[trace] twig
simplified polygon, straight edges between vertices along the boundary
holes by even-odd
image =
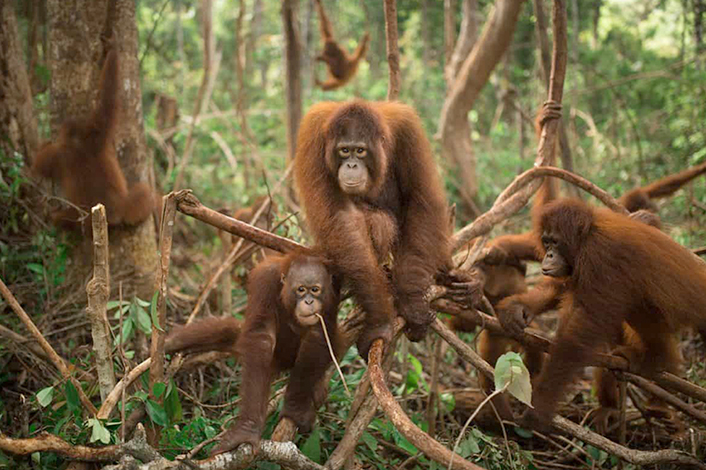
[[[332,470],[339,470],[353,453],[362,435],[375,415],[378,408],[377,397],[373,394],[369,394],[361,404],[355,417],[346,424],[344,435],[334,450],[329,459],[326,463],[326,467]]]
[[[130,370],[116,385],[103,402],[97,413],[97,418],[102,419],[106,419],[108,418],[120,399],[123,391],[125,390],[146,371],[150,368],[152,358],[148,358]]]
[[[0,326],[0,337],[3,337],[12,342],[17,344],[17,346],[24,350],[28,350],[39,358],[46,361],[46,360],[50,359],[46,352],[37,344],[35,339],[29,339],[1,325]],[[91,373],[76,369],[76,372],[80,379],[87,381],[95,381],[95,377]],[[65,364],[67,368],[72,366],[66,359],[60,358]]]
[[[459,434],[456,440],[453,448],[453,452],[448,466],[448,470],[452,470],[452,466],[455,455],[458,448],[462,439],[465,434],[468,427],[475,417],[486,404],[496,396],[502,393],[506,390],[509,385],[509,382],[501,389],[496,390],[489,395],[481,402],[473,413],[469,417],[466,421]]]
[[[356,446],[375,415],[378,407],[376,395],[370,392],[370,370],[368,369],[359,384],[346,422],[344,435],[334,450],[326,463],[326,467],[331,470],[338,470],[353,458]],[[387,352],[387,356],[384,360],[383,369],[386,373],[390,369],[394,360],[394,346],[401,332],[401,324],[396,324],[395,334]],[[363,311],[358,307],[343,325],[352,324],[359,328],[358,324],[364,317]],[[352,343],[352,336],[344,331],[342,336]]]
[[[397,12],[396,0],[384,0],[385,36],[386,34],[386,49],[389,71],[389,79],[387,97],[387,101],[392,101],[397,99],[399,95],[401,86],[400,59],[398,41]]]
[[[331,343],[326,327],[325,320],[320,314],[316,314],[320,322],[325,338],[331,358],[340,377],[347,394],[350,398],[352,396],[344,376],[332,347]]]
[[[112,357],[110,327],[107,316],[107,303],[110,289],[109,268],[109,257],[108,228],[105,208],[101,203],[92,208],[93,249],[93,276],[86,286],[88,301],[86,312],[91,324],[93,346],[96,356],[96,365],[101,398],[103,401],[116,384]]]
[[[19,317],[47,355],[53,364],[59,371],[65,379],[69,380],[73,384],[77,391],[80,400],[84,406],[94,417],[98,411],[85,394],[79,382],[71,373],[65,363],[48,342],[33,322],[27,313],[22,308],[17,300],[0,278],[0,292],[12,309]]]
[[[645,465],[674,464],[690,465],[700,469],[706,469],[706,464],[700,461],[696,458],[684,452],[672,449],[655,451],[645,451],[630,449],[622,446],[598,434],[580,426],[562,417],[557,416],[553,419],[552,423],[556,428],[579,439],[584,442],[607,452],[634,465],[640,466]]]
[[[687,403],[646,379],[637,375],[630,373],[623,373],[622,375],[629,381],[637,385],[646,391],[670,404],[676,408],[689,415],[701,422],[706,424],[706,412],[702,411]]]
[[[154,20],[152,28],[149,33],[145,42],[145,47],[142,52],[140,56],[139,63],[139,69],[141,69],[143,61],[147,53],[150,49],[152,44],[152,39],[155,32],[159,24],[162,17],[164,11],[166,7],[170,2],[169,0],[165,0],[159,10],[157,14],[157,18]]]

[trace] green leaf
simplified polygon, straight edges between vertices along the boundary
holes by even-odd
[[[508,352],[499,357],[496,363],[495,370],[495,386],[497,390],[506,388],[507,392],[522,402],[531,407],[532,397],[532,389],[530,379],[530,375],[522,360],[521,356],[515,352]]]
[[[108,301],[106,305],[106,311],[110,311],[119,307],[122,305],[123,307],[128,306],[129,306],[129,302],[124,300],[120,301],[121,300],[115,300],[111,301]]]
[[[151,320],[146,310],[140,305],[135,304],[135,315],[136,325],[139,330],[146,334],[151,333]]]
[[[166,384],[162,382],[159,382],[155,383],[152,389],[152,392],[155,398],[160,398],[163,394],[166,389]]]
[[[370,432],[365,431],[362,436],[363,441],[370,450],[375,454],[378,446],[377,439],[369,433]]]
[[[478,441],[475,436],[470,432],[465,439],[463,439],[459,446],[458,452],[462,457],[467,458],[473,455],[480,453],[480,447]]]
[[[394,438],[396,444],[405,450],[412,455],[418,454],[418,449],[413,445],[400,433],[395,429],[393,434]]]
[[[99,419],[90,418],[88,421],[88,426],[92,428],[90,442],[97,442],[99,441],[104,444],[110,444],[110,433],[108,430]]]
[[[528,430],[524,428],[518,427],[514,427],[514,430],[517,435],[523,438],[527,439],[532,438],[533,434],[531,430]]]
[[[69,409],[72,412],[79,409],[80,403],[78,392],[74,386],[71,381],[67,381],[64,388],[66,398]]]
[[[321,457],[321,448],[320,435],[319,428],[315,428],[301,448],[301,452],[310,459],[316,463],[320,463]]]
[[[134,324],[132,319],[129,317],[123,319],[122,331],[115,337],[114,342],[114,346],[116,346],[120,343],[125,344],[130,338],[134,329]]]
[[[143,300],[137,297],[134,298],[136,304],[137,304],[143,307],[148,307],[150,304],[150,302]]]
[[[37,274],[43,275],[44,271],[44,269],[43,265],[35,263],[29,263],[26,265],[29,270]]]
[[[45,407],[49,405],[53,398],[54,387],[50,386],[45,388],[36,393],[37,400],[41,407]]]
[[[172,422],[176,422],[181,420],[183,415],[182,410],[182,406],[179,397],[177,389],[175,386],[172,386],[173,382],[171,382],[164,401],[164,406],[171,423]]]
[[[165,410],[163,406],[153,400],[149,399],[146,402],[146,409],[152,421],[156,424],[163,427],[167,425],[167,415]]]
[[[159,322],[157,306],[158,296],[159,291],[155,291],[150,306],[150,311],[152,322],[156,329],[164,333],[164,331],[161,327]]]

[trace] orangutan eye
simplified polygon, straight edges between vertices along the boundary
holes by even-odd
[[[306,290],[304,286],[300,286],[297,288],[297,292],[300,293],[304,293]]]
[[[342,157],[347,158],[350,154],[350,149],[346,147],[343,147],[339,149],[339,153]]]
[[[315,286],[311,288],[311,292],[313,293],[317,293],[320,292],[320,288],[317,286]]]
[[[367,155],[367,150],[364,148],[360,147],[356,149],[356,152],[358,156],[362,157],[366,155]]]

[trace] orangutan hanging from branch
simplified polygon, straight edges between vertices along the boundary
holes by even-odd
[[[322,53],[316,57],[316,61],[322,61],[326,63],[328,71],[327,79],[323,82],[316,79],[316,84],[324,90],[333,90],[343,86],[350,81],[355,74],[357,70],[359,62],[364,58],[367,52],[369,39],[369,34],[366,32],[360,42],[353,54],[349,54],[335,41],[331,24],[320,0],[315,0],[316,7],[319,14],[321,35],[324,45]]]

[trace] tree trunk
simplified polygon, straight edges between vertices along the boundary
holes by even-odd
[[[112,25],[115,37],[120,39],[121,83],[130,84],[121,88],[124,118],[120,123],[116,136],[116,145],[119,163],[128,181],[145,181],[154,187],[153,156],[147,149],[144,127],[140,78],[138,36],[135,1],[130,0],[109,0],[115,3],[115,11],[108,24]],[[143,299],[150,300],[155,291],[155,274],[157,267],[157,247],[154,221],[150,218],[138,227],[116,229],[110,234],[111,256],[111,267],[116,273],[132,270],[133,274],[127,279],[134,280],[136,294]]]
[[[454,49],[456,23],[455,20],[455,15],[456,9],[454,0],[444,0],[444,47],[445,65],[449,66]]]
[[[0,5],[0,153],[5,159],[14,151],[24,154],[24,161],[28,164],[38,145],[38,137],[37,122],[33,112],[32,96],[29,79],[25,66],[15,13],[13,7],[13,2],[3,1]]]
[[[51,73],[51,103],[50,107],[53,136],[66,118],[88,115],[96,105],[103,48],[99,37],[106,33],[105,26],[110,25],[119,52],[120,68],[120,97],[121,109],[114,143],[119,163],[129,184],[138,181],[150,181],[151,156],[147,152],[143,129],[136,23],[134,2],[125,0],[47,0],[50,52],[49,65]],[[156,267],[155,223],[149,219],[137,227],[112,227],[110,234],[110,265],[114,289],[120,279],[124,278],[123,292],[128,296],[135,294],[144,299],[150,299],[154,290],[154,271]],[[91,260],[81,257],[81,250],[76,250],[74,269],[88,272]],[[108,22],[108,3],[114,3]]]
[[[302,59],[301,72],[303,79],[303,89],[307,91],[306,95],[309,96],[310,91],[313,87],[312,75],[315,63],[312,59],[313,57],[312,50],[315,42],[314,35],[317,31],[313,28],[314,5],[313,0],[306,0],[306,7],[305,18],[302,23],[301,37],[302,41]]]
[[[286,127],[287,151],[289,159],[293,159],[295,155],[295,148],[297,132],[302,115],[302,93],[301,70],[301,49],[297,11],[299,0],[284,0],[282,7],[282,16],[285,39],[285,59],[286,81],[287,109]]]
[[[478,32],[478,0],[464,0],[463,5],[463,18],[461,24],[458,40],[447,63],[445,70],[445,76],[449,90],[458,73],[461,66],[469,54],[476,41]]]
[[[451,85],[441,113],[439,128],[442,144],[442,152],[445,159],[454,163],[460,173],[462,198],[467,208],[475,212],[473,200],[477,192],[476,162],[472,152],[471,132],[468,114],[483,87],[510,44],[523,1],[519,0],[498,0],[485,25],[481,36],[463,62],[456,77]]]

